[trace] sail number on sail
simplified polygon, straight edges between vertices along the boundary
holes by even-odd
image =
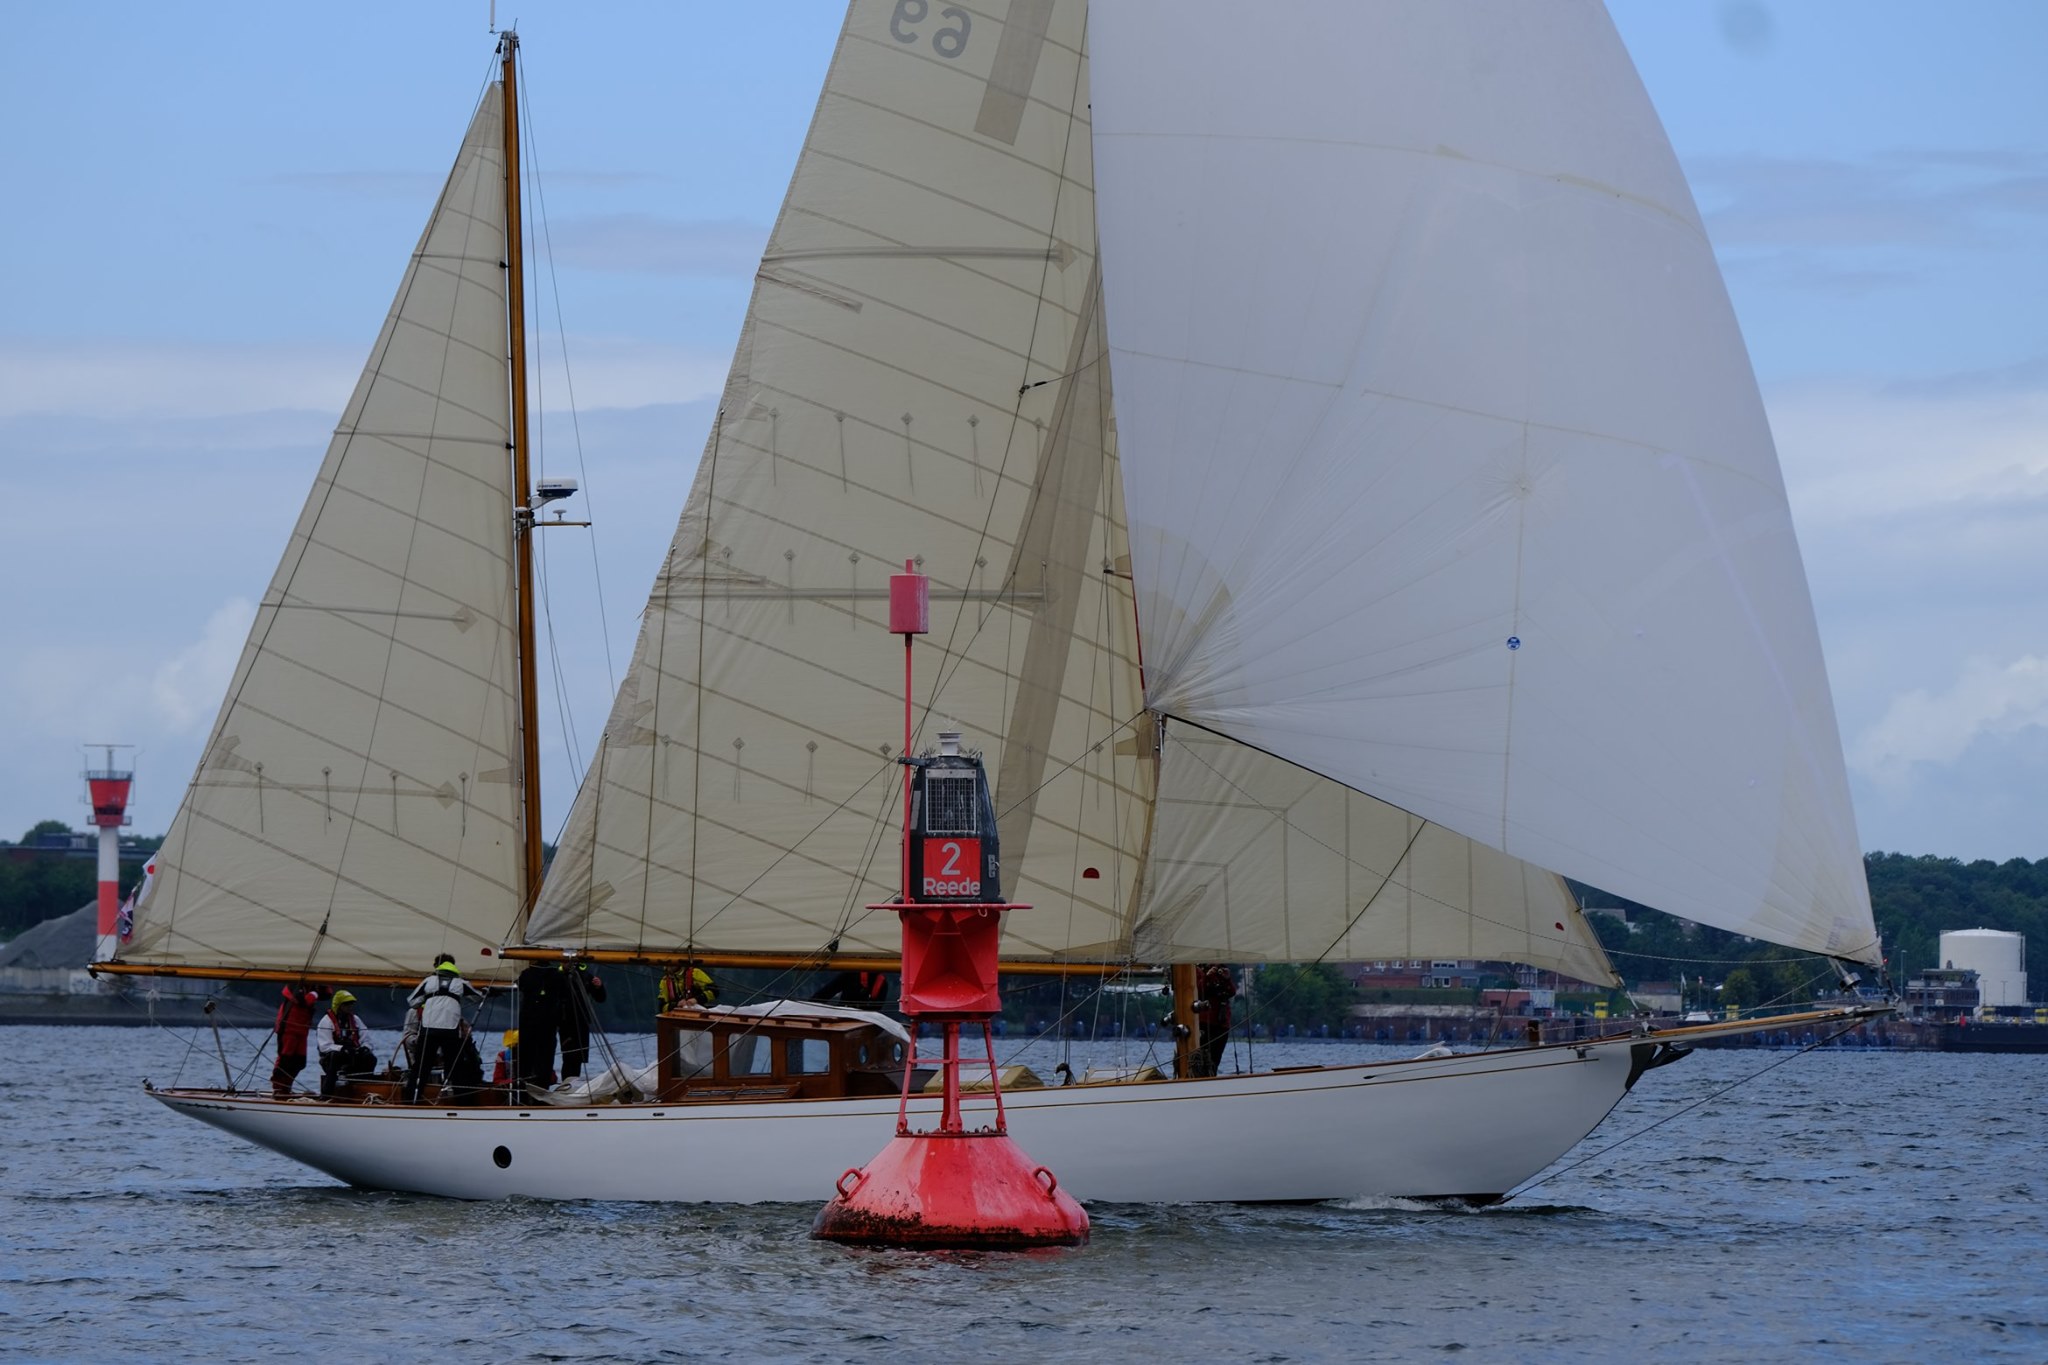
[[[939,28],[930,34],[929,45],[939,56],[949,59],[958,58],[965,50],[972,25],[969,13],[956,6],[949,6],[939,12],[940,19],[953,21],[951,25]],[[929,0],[898,0],[889,22],[889,31],[896,41],[908,45],[917,44],[924,37],[914,26],[924,23],[930,13]]]

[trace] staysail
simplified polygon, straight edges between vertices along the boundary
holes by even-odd
[[[169,967],[417,973],[444,947],[464,958],[500,942],[523,897],[505,266],[506,236],[501,90],[494,84],[483,98],[256,618],[201,762],[163,844],[155,877],[121,961]]]
[[[1284,760],[1168,725],[1147,707],[1132,572],[1099,263],[1083,0],[1015,0],[1006,7],[919,8],[862,1],[851,7],[803,153],[764,257],[717,423],[646,611],[636,653],[523,939],[545,946],[774,952],[895,951],[896,921],[863,908],[895,893],[901,643],[884,630],[886,576],[913,555],[933,583],[933,632],[917,644],[918,699],[929,729],[952,722],[986,752],[996,783],[1006,893],[1037,907],[1008,923],[1004,955],[1099,960],[1306,959],[1377,944],[1366,956],[1445,954],[1523,960],[1600,981],[1612,973],[1557,878]]]
[[[1731,307],[1690,192],[1618,36],[1600,4],[1406,3],[1306,0],[1261,11],[1254,43],[1241,7],[1210,0],[1119,0],[1095,5],[1092,28],[1098,226],[1131,545],[1152,707],[1528,861],[1700,922],[1838,956],[1875,961],[1878,952],[1825,668],[1773,444]]]

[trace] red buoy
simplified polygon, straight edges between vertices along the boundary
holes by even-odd
[[[919,1058],[906,1059],[896,1136],[868,1166],[847,1171],[813,1225],[813,1237],[855,1244],[941,1249],[1014,1250],[1079,1244],[1088,1238],[1088,1216],[1048,1169],[1031,1161],[1008,1136],[989,1022],[1000,1009],[997,975],[1002,914],[1027,907],[1003,902],[998,884],[997,828],[981,757],[960,753],[958,734],[941,734],[939,754],[913,759],[909,653],[914,635],[928,631],[928,583],[910,564],[890,581],[891,628],[905,637],[906,659],[904,762],[906,766],[902,896],[895,902],[870,908],[895,910],[901,918],[903,951],[901,1009],[913,1022],[930,1021],[943,1027],[943,1055],[933,1059],[942,1081],[941,1119],[936,1130],[912,1132],[908,1119],[909,1097]],[[969,1130],[961,1116],[961,1025],[978,1025],[982,1034],[993,1112],[993,1125]]]

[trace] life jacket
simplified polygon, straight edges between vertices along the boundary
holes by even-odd
[[[360,1050],[364,1047],[359,1020],[352,1013],[346,1016],[330,1011],[333,1034],[337,1043],[345,1050]]]
[[[282,1000],[272,1029],[280,1041],[280,1052],[304,1054],[307,1035],[313,1024],[313,1008],[319,998],[318,993],[310,990],[298,991],[288,985],[281,988]]]
[[[687,982],[681,969],[673,968],[665,973],[659,984],[658,995],[661,1008],[665,1010],[676,1004],[687,1003],[706,1005],[716,1004],[717,990],[711,976],[702,968],[689,968]]]

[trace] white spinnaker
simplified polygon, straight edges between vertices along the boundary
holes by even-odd
[[[792,183],[766,252],[714,432],[644,619],[635,655],[524,938],[533,943],[782,952],[897,949],[896,917],[863,908],[896,892],[902,642],[886,632],[886,579],[914,555],[932,580],[932,631],[916,645],[920,716],[956,723],[987,756],[1001,814],[1005,894],[1037,907],[1010,920],[1007,950],[1025,956],[1084,949],[1115,956],[1126,941],[1154,767],[1135,739],[1142,712],[1096,276],[1081,0],[1017,0],[1002,8],[860,2],[852,6]]]
[[[1797,946],[1870,960],[1877,949],[1825,670],[1772,442],[1730,305],[1686,184],[1613,27],[1598,4],[1304,0],[1248,11],[1212,0],[1101,0],[1093,16],[1098,216],[1149,702],[1532,862],[1686,917]]]
[[[485,94],[261,606],[203,757],[170,829],[123,961],[203,967],[418,972],[443,948],[464,956],[500,942],[522,899],[517,674],[509,440],[502,91],[494,84]]]

